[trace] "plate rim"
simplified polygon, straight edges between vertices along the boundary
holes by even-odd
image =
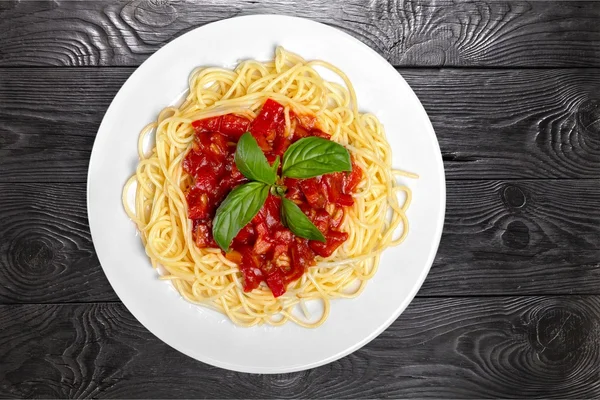
[[[216,367],[238,372],[268,374],[287,373],[303,371],[324,365],[340,359],[356,351],[366,345],[377,337],[384,331],[402,314],[413,300],[423,284],[432,266],[440,244],[445,219],[446,207],[446,184],[444,167],[438,140],[428,115],[420,100],[402,76],[389,62],[373,49],[358,39],[335,26],[328,25],[311,19],[294,16],[262,13],[231,17],[211,22],[194,28],[169,41],[140,64],[121,86],[112,99],[104,114],[95,136],[88,164],[88,169],[86,185],[86,203],[88,223],[93,246],[103,272],[112,288],[123,305],[145,329],[164,343],[191,358]],[[386,321],[361,340],[341,351],[330,356],[308,364],[290,366],[282,368],[271,368],[259,367],[254,369],[244,368],[244,366],[221,361],[208,356],[202,356],[192,355],[180,344],[165,338],[149,328],[145,322],[146,318],[140,317],[141,312],[135,310],[123,300],[125,296],[116,289],[109,274],[103,265],[100,254],[97,249],[90,217],[90,189],[91,167],[94,157],[96,145],[101,132],[106,124],[106,118],[115,101],[125,86],[139,75],[142,68],[149,60],[158,58],[165,48],[174,46],[185,38],[206,27],[247,19],[279,19],[312,23],[336,31],[375,56],[380,61],[400,77],[400,81],[408,90],[407,94],[421,106],[422,113],[431,133],[431,139],[436,147],[437,169],[436,173],[439,179],[440,200],[438,212],[440,216],[435,226],[434,240],[431,244],[426,264],[408,294]]]

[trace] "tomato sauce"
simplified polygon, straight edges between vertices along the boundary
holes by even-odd
[[[315,256],[328,257],[348,238],[348,234],[340,229],[346,207],[354,204],[352,195],[362,178],[362,170],[352,162],[352,173],[339,172],[308,179],[284,178],[282,183],[286,188],[285,197],[295,202],[327,239],[325,243],[297,237],[282,224],[280,217],[281,198],[270,194],[258,214],[236,236],[226,257],[238,264],[243,276],[243,290],[247,292],[257,288],[264,280],[276,298],[284,293],[288,284],[300,278],[309,266],[315,265]],[[248,181],[237,168],[234,161],[237,142],[246,131],[251,132],[271,165],[294,142],[304,137],[317,136],[329,139],[329,135],[317,128],[315,117],[290,113],[295,129],[286,138],[284,134],[285,128],[284,106],[269,98],[253,121],[234,113],[192,122],[195,132],[194,142],[183,162],[183,169],[193,177],[193,184],[186,193],[189,218],[193,220],[193,238],[198,248],[217,247],[212,235],[212,223],[217,208],[233,188]]]

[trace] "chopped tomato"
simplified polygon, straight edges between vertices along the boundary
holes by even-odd
[[[313,241],[295,236],[281,221],[281,197],[269,194],[264,204],[253,220],[241,229],[231,243],[230,250],[225,256],[238,265],[242,276],[243,289],[247,292],[255,289],[264,281],[275,297],[283,296],[287,285],[301,278],[307,269],[315,263],[315,256],[328,257],[348,238],[348,234],[340,231],[346,207],[354,204],[353,193],[363,177],[363,171],[353,161],[351,173],[339,172],[308,179],[284,178],[283,185],[286,189],[285,197],[293,201],[325,236],[326,242]],[[192,183],[185,193],[188,206],[188,217],[193,220],[192,237],[198,247],[217,247],[212,234],[212,222],[218,207],[232,189],[248,181],[235,165],[235,153],[237,141],[244,132],[250,131],[272,166],[277,156],[281,158],[292,143],[302,138],[314,136],[329,139],[329,135],[318,128],[316,117],[309,115],[296,115],[290,110],[291,130],[285,137],[285,118],[283,105],[269,99],[263,105],[256,118],[252,121],[242,115],[230,114],[193,121],[195,135],[190,149],[182,161],[183,170],[192,177]]]
[[[263,105],[261,110],[250,126],[250,131],[257,141],[260,147],[265,151],[264,145],[268,144],[266,142],[275,140],[276,136],[281,136],[284,134],[285,126],[285,122],[284,107],[271,99],[268,99]]]
[[[257,287],[263,279],[263,275],[261,269],[258,255],[253,254],[251,247],[245,246],[240,246],[238,250],[242,256],[242,262],[238,265],[243,276],[243,283],[244,291],[247,292],[251,291]]]
[[[208,197],[205,192],[196,186],[192,186],[188,191],[186,195],[186,200],[188,204],[188,218],[196,220],[205,219],[210,215],[208,214],[209,208],[208,201],[209,201]]]
[[[340,206],[351,206],[354,204],[354,200],[353,197],[347,194],[340,194],[335,203],[336,204]]]
[[[319,181],[318,178],[312,178],[300,180],[300,187],[309,204],[315,208],[322,208],[326,205],[327,201]]]
[[[274,142],[272,153],[281,157],[282,157],[285,152],[289,146],[290,146],[291,142],[289,139],[282,136],[277,136]]]
[[[278,297],[284,294],[286,290],[286,287],[284,282],[282,273],[278,270],[274,270],[273,272],[267,275],[265,280],[268,286],[272,292],[274,297]]]
[[[213,117],[195,121],[192,122],[192,126],[194,127],[196,134],[204,133],[207,132],[211,133],[215,132],[219,132],[222,119],[221,115],[216,117]]]
[[[250,120],[245,117],[233,114],[228,114],[223,116],[220,131],[223,134],[237,141],[244,133],[248,131],[248,128],[250,124]]]
[[[201,222],[200,220],[196,220],[193,225],[193,229],[195,240],[196,245],[200,248],[211,247],[215,247],[217,246],[212,236],[212,221]]]
[[[346,241],[348,237],[348,233],[344,232],[330,231],[328,235],[326,235],[326,242],[312,241],[309,242],[310,248],[318,255],[322,257],[329,257],[342,243]]]
[[[255,241],[256,235],[252,224],[248,224],[240,230],[234,239],[233,244],[234,242],[234,247],[239,247],[239,245],[248,245]]]
[[[356,163],[352,162],[352,172],[345,178],[344,183],[344,193],[351,194],[356,188],[361,181],[363,176],[363,171]]]
[[[334,203],[336,202],[343,190],[344,178],[344,174],[340,172],[335,173],[327,174],[322,177],[322,181],[325,190],[327,194],[328,201]]]

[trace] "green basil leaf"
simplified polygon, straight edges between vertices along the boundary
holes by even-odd
[[[281,217],[283,225],[289,228],[296,236],[312,240],[318,240],[316,241],[326,242],[324,235],[319,230],[302,211],[294,202],[286,198],[282,198]]]
[[[278,169],[280,164],[280,158],[281,157],[277,156],[272,166],[272,169],[275,175],[277,176]]]
[[[328,173],[352,170],[350,156],[348,150],[341,145],[332,141],[318,137],[308,137],[299,140],[290,146],[285,153],[283,159],[282,175],[293,178],[310,178]]]
[[[245,132],[238,141],[235,157],[236,166],[245,177],[251,180],[262,182],[268,184],[274,184],[276,180],[276,172],[269,164],[263,152],[258,145],[254,137],[249,132]]]
[[[269,185],[258,182],[250,182],[239,186],[232,190],[227,197],[218,208],[213,223],[213,237],[221,249],[227,252],[233,239],[245,225],[249,223],[260,210],[265,202],[269,192]]]

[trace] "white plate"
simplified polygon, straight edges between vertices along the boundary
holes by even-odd
[[[229,19],[207,25],[183,35],[162,48],[141,65],[120,89],[106,113],[95,140],[88,172],[88,216],[95,249],[110,283],[126,307],[146,328],[170,346],[196,359],[223,368],[252,373],[281,373],[308,369],[339,359],[366,344],[390,325],[410,303],[424,280],[434,259],[442,231],[445,206],[445,189],[443,165],[439,148],[432,126],[419,100],[396,70],[370,48],[343,32],[319,23],[293,17],[259,15]],[[221,314],[190,304],[183,300],[169,283],[158,280],[157,272],[151,267],[133,223],[128,219],[121,205],[122,187],[137,165],[138,160],[136,150],[138,134],[145,125],[155,119],[162,108],[174,102],[186,90],[189,73],[197,66],[216,66],[233,67],[243,59],[271,60],[277,44],[308,59],[320,59],[330,62],[345,71],[355,86],[360,109],[374,113],[384,125],[393,150],[394,166],[418,173],[421,179],[404,181],[412,188],[414,197],[408,213],[411,226],[409,236],[401,246],[386,250],[382,257],[379,270],[362,294],[357,299],[333,301],[329,319],[317,329],[304,329],[290,322],[282,327],[238,328]]]

